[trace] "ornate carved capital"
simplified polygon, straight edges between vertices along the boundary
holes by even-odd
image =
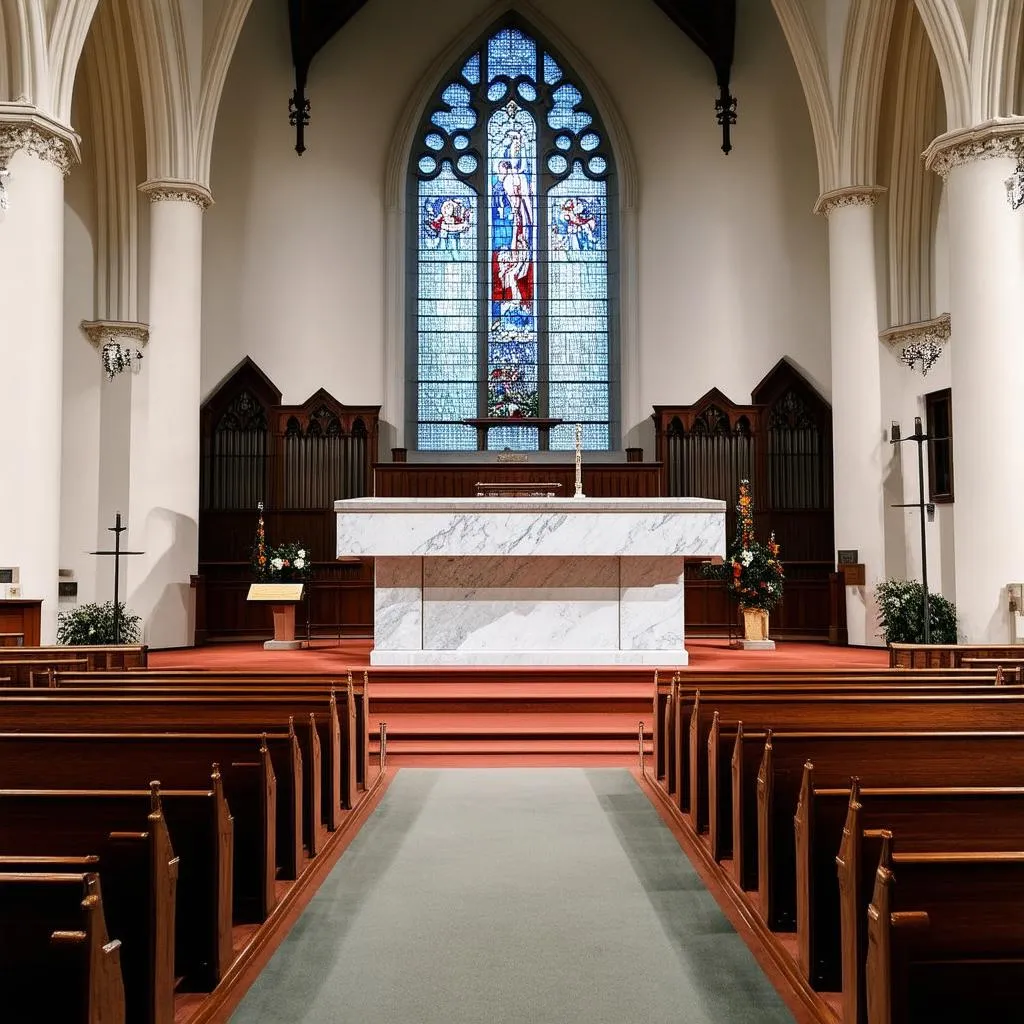
[[[115,321],[106,320],[88,321],[83,320],[80,324],[80,328],[93,346],[100,350],[106,342],[113,341],[123,343],[132,343],[143,348],[149,341],[149,325],[141,322]]]
[[[78,159],[78,138],[70,128],[23,104],[0,104],[0,169],[6,170],[15,153],[22,150],[29,154],[54,166],[66,177],[72,166]]]
[[[913,370],[920,363],[922,375],[926,375],[942,353],[943,347],[950,337],[951,329],[951,322],[949,313],[945,313],[926,321],[892,327],[880,333],[879,337],[882,342],[894,350],[899,349],[899,359]]]
[[[139,190],[148,195],[152,202],[171,201],[192,203],[205,211],[213,202],[212,194],[207,187],[197,182],[180,179],[151,179],[140,185]]]
[[[874,205],[880,196],[887,190],[881,186],[858,185],[860,186],[848,186],[832,190],[821,194],[815,204],[813,212],[827,217],[835,210],[842,207],[858,205]]]
[[[1005,157],[1020,160],[1024,154],[1024,118],[992,119],[976,126],[947,133],[933,140],[924,153],[925,166],[945,179],[952,169],[979,159]]]

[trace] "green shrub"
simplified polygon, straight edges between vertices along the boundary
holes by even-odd
[[[61,645],[77,646],[88,645],[114,645],[114,603],[109,601],[103,604],[87,603],[58,614],[57,643]],[[141,636],[141,620],[139,616],[127,613],[124,603],[119,603],[119,644],[139,644]]]
[[[879,611],[880,634],[887,643],[924,643],[923,586],[919,581],[886,580],[876,586],[875,595]],[[929,593],[929,609],[930,643],[958,643],[956,606],[939,594]]]

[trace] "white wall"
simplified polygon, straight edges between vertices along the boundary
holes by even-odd
[[[767,2],[741,0],[733,89],[740,102],[732,154],[722,155],[713,104],[717,92],[710,63],[653,3],[542,0],[539,7],[601,72],[634,147],[639,175],[640,405],[692,402],[714,385],[742,403],[758,381],[785,353],[828,395],[826,224],[809,212],[817,195],[816,165],[806,106],[781,31]],[[310,77],[311,118],[305,156],[297,157],[285,110],[293,86],[285,10],[277,4],[254,4],[239,42],[220,108],[210,176],[215,202],[205,221],[202,389],[205,396],[247,354],[281,387],[285,403],[301,401],[321,385],[345,403],[379,403],[384,398],[384,166],[398,123],[413,88],[437,53],[488,5],[482,0],[438,0],[427,17],[409,18],[402,0],[377,0],[364,8],[315,60]]]

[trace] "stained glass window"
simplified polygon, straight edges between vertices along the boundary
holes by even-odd
[[[487,431],[489,449],[572,449],[578,422],[583,425],[584,448],[608,450],[617,432],[615,220],[616,195],[613,157],[594,108],[562,60],[524,28],[504,27],[494,32],[444,80],[427,112],[410,160],[410,229],[415,265],[410,274],[410,445],[422,450],[475,450],[478,432],[466,419],[507,419]]]

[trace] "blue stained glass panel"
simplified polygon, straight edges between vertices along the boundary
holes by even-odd
[[[437,110],[431,116],[431,122],[450,134],[459,130],[470,130],[476,123],[476,115],[469,104],[470,97],[469,90],[461,84],[455,83],[446,88],[442,94],[442,99],[451,110]]]
[[[462,75],[469,84],[477,85],[480,81],[480,54],[476,53],[465,62],[462,71]]]
[[[460,151],[466,149],[469,145],[469,137],[460,134],[455,136],[452,141],[454,148]]]
[[[459,171],[464,174],[470,174],[477,168],[477,158],[470,154],[466,154],[459,157],[456,166]]]
[[[560,135],[555,138],[555,144],[559,149],[567,150],[571,149],[572,141],[571,137],[564,135]]]
[[[556,88],[552,95],[554,103],[548,115],[548,123],[554,131],[567,130],[578,133],[588,127],[594,119],[588,112],[575,110],[576,106],[582,102],[582,96],[578,89],[567,83]]]
[[[532,84],[525,82],[519,84],[517,91],[522,98],[531,103],[537,99],[537,92],[535,88]]]
[[[550,171],[554,174],[559,175],[565,172],[568,166],[568,162],[565,157],[560,154],[554,154],[548,158],[548,166]]]
[[[493,102],[500,100],[504,96],[507,91],[507,85],[503,82],[498,82],[490,85],[487,91],[487,98]]]
[[[463,424],[422,423],[418,424],[417,437],[417,446],[419,450],[440,451],[472,451],[477,449],[477,437],[475,429]]]
[[[439,443],[441,448],[464,447],[457,443],[463,435],[446,432],[446,428],[476,414],[478,384],[477,333],[479,308],[478,289],[478,198],[475,191],[455,176],[450,163],[445,162],[436,178],[419,181],[417,350],[418,356],[418,420],[442,421],[430,425],[420,424],[417,444],[423,449]]]
[[[433,157],[425,155],[421,157],[418,163],[418,166],[421,172],[428,174],[434,172],[437,166],[437,162]]]
[[[499,31],[488,42],[488,81],[492,83],[497,76],[504,76],[514,78],[521,75],[536,78],[537,62],[536,42],[517,29],[510,28]]]
[[[607,169],[607,162],[602,156],[593,156],[588,163],[588,169],[595,174],[603,174]]]
[[[600,136],[592,132],[588,132],[580,138],[580,146],[586,151],[591,151],[597,148],[601,144]]]
[[[436,151],[441,150],[444,145],[444,140],[442,136],[436,133],[429,133],[425,138],[425,142],[428,147]]]
[[[549,85],[555,84],[562,78],[563,73],[559,65],[550,54],[545,53],[543,59],[543,75],[545,83]]]
[[[488,449],[492,451],[508,449],[522,451],[536,451],[539,446],[538,429],[534,427],[497,426],[489,428],[488,435]]]
[[[607,184],[589,179],[577,161],[571,174],[549,190],[547,198],[548,220],[548,311],[549,413],[574,423],[609,419],[610,350],[608,328]],[[607,424],[584,435],[585,445],[607,448]],[[552,431],[551,446],[571,447],[575,440]]]
[[[549,446],[551,450],[570,451],[575,449],[575,423],[582,422],[582,447],[586,450],[596,451],[608,450],[610,446],[610,440],[609,427],[607,423],[588,423],[580,420],[572,424],[564,424],[551,428],[549,435]]]

